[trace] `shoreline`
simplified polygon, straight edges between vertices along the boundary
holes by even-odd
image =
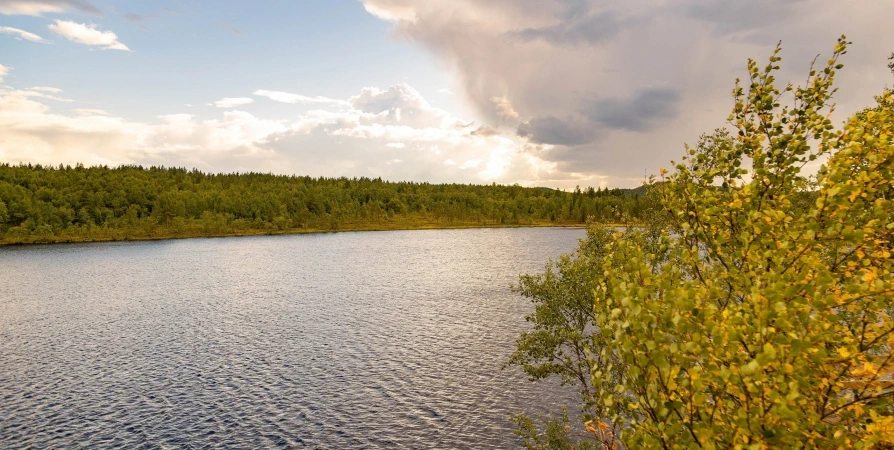
[[[587,228],[587,224],[566,224],[546,223],[538,224],[480,224],[436,225],[422,224],[418,226],[379,226],[347,227],[333,230],[321,229],[306,229],[300,228],[284,230],[247,230],[227,232],[168,234],[133,236],[80,237],[76,236],[64,237],[56,239],[10,242],[0,241],[0,248],[39,245],[76,244],[118,242],[161,241],[166,240],[260,236],[294,235],[354,232],[399,231],[434,230],[510,228],[571,228],[582,229]],[[608,224],[612,226],[625,226],[622,224]]]

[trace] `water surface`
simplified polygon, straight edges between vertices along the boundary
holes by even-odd
[[[531,304],[508,289],[520,273],[540,271],[547,259],[573,249],[584,230],[536,228],[377,232],[15,247],[0,248],[0,448],[260,448],[512,448],[520,446],[507,415],[516,412],[542,413],[574,400],[574,394],[553,384],[530,384],[518,370],[501,370]]]

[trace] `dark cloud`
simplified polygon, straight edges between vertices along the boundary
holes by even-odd
[[[679,110],[678,106],[681,96],[677,90],[667,87],[641,89],[628,98],[606,98],[590,101],[582,112],[583,119],[574,115],[568,115],[563,119],[553,115],[538,116],[517,126],[517,135],[526,138],[529,142],[554,145],[575,146],[591,143],[599,137],[601,131],[606,129],[645,132],[652,130],[675,118]]]
[[[759,42],[774,42],[780,38],[765,31],[780,24],[788,22],[799,12],[797,8],[806,0],[694,0],[682,7],[682,11],[686,16],[706,22],[714,34],[720,37],[754,41]]]
[[[609,128],[641,132],[649,131],[666,121],[675,118],[679,110],[678,104],[682,96],[677,90],[667,87],[641,89],[628,98],[610,98],[594,101],[587,109],[586,113],[593,121]]]
[[[596,44],[614,37],[623,29],[622,24],[617,15],[611,11],[600,13],[590,14],[580,17],[572,16],[569,20],[545,27],[533,28],[527,28],[508,34],[526,41],[541,40],[558,45],[568,44],[573,45],[583,45]]]
[[[526,138],[531,142],[543,144],[572,146],[584,144],[591,142],[597,138],[597,130],[593,125],[585,121],[577,119],[571,116],[561,119],[551,115],[536,117],[518,126],[517,133],[520,137]]]
[[[580,17],[588,14],[593,10],[595,2],[591,0],[560,0],[560,2],[565,9],[557,16],[564,21],[569,21],[573,20],[577,17]]]

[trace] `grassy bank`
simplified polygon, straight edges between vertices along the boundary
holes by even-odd
[[[158,227],[146,229],[85,229],[50,235],[39,235],[5,236],[0,239],[0,246],[42,244],[161,240],[199,238],[305,234],[341,232],[414,230],[453,229],[550,227],[577,228],[586,226],[580,223],[539,221],[519,224],[484,223],[467,221],[451,221],[430,219],[426,220],[347,224],[336,228],[241,229],[223,230],[207,230],[200,226],[175,229],[168,227]]]

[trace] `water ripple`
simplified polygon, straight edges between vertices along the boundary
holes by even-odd
[[[571,250],[584,232],[564,229],[505,229],[359,233],[0,248],[0,447],[5,448],[412,448],[518,448],[508,416],[515,412],[541,413],[574,400],[572,392],[551,384],[531,385],[518,370],[501,370],[530,305],[507,289],[520,272],[540,271],[546,258]]]

